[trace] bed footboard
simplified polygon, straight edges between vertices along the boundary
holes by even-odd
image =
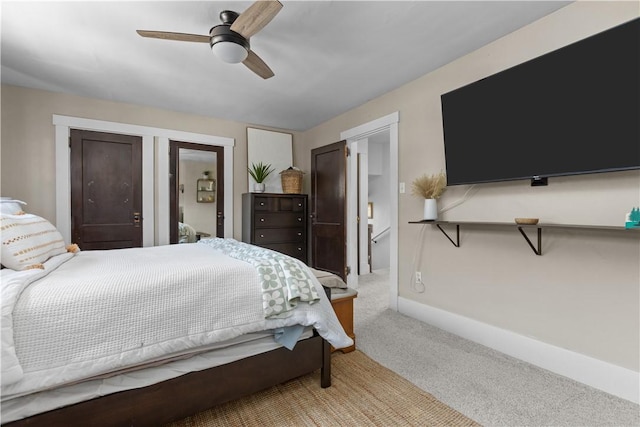
[[[321,368],[321,387],[325,388],[331,386],[331,367],[330,344],[316,334],[311,338],[298,342],[293,351],[281,348],[202,371],[194,372],[147,387],[120,392],[65,407],[6,424],[7,427],[32,426],[60,426],[75,425],[81,419],[83,425],[100,426],[155,426],[180,419],[207,409],[219,404],[245,396],[317,370]]]

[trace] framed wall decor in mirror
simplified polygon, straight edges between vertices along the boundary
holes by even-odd
[[[292,134],[247,127],[247,150],[248,156],[247,163],[247,167],[261,162],[266,165],[270,163],[274,172],[270,174],[265,181],[265,192],[270,193],[282,193],[281,178],[279,174],[281,171],[293,166],[292,143]],[[255,181],[248,173],[248,192],[253,192]]]

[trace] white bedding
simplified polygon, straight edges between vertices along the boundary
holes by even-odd
[[[248,333],[299,324],[313,327],[337,349],[351,345],[352,341],[344,332],[324,293],[320,290],[321,300],[316,304],[300,303],[289,318],[265,319],[262,307],[262,295],[255,267],[201,244],[184,244],[146,248],[81,252],[73,256],[64,254],[45,263],[45,270],[2,275],[2,400],[71,383],[105,373],[189,352],[200,347]],[[321,288],[314,277],[316,288]]]
[[[188,224],[179,221],[178,226],[179,243],[193,243],[197,241],[196,234],[196,230]]]

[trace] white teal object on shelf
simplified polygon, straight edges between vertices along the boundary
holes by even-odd
[[[626,216],[625,224],[625,228],[629,229],[634,228],[640,228],[640,208],[636,207],[634,207]]]

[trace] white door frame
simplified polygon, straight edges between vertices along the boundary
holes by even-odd
[[[390,270],[389,307],[397,312],[398,302],[398,173],[398,132],[399,112],[393,113],[340,133],[340,138],[345,141],[352,153],[347,164],[347,219],[346,223],[347,229],[347,265],[352,266],[351,272],[347,277],[347,283],[351,286],[358,288],[356,267],[358,261],[356,240],[358,224],[356,214],[357,197],[349,197],[353,194],[357,194],[357,178],[353,172],[356,154],[359,142],[374,134],[388,130],[390,141],[389,169],[390,175],[390,195],[389,199],[390,219]]]
[[[52,120],[55,127],[56,195],[56,226],[67,243],[71,243],[71,204],[70,147],[69,142],[70,128],[141,136],[143,146],[142,170],[143,200],[143,247],[169,244],[170,221],[169,216],[169,140],[175,140],[224,147],[224,192],[229,195],[233,195],[233,147],[236,141],[232,138],[223,137],[152,127],[59,115],[54,114]],[[225,236],[233,236],[233,200],[224,206]]]
[[[368,166],[369,158],[368,153],[369,143],[367,138],[357,142],[358,148],[355,156],[356,162],[359,172],[359,189],[358,210],[360,213],[358,226],[359,240],[358,245],[359,249],[359,270],[361,274],[368,273],[370,267],[368,253],[369,240],[368,233],[368,218],[367,214],[368,196],[369,193],[368,188]]]
[[[350,153],[347,162],[346,178],[347,182],[346,224],[347,265],[351,267],[352,274],[347,275],[347,284],[354,289],[358,289],[358,268],[361,273],[368,270],[367,253],[361,249],[368,247],[368,222],[363,215],[367,206],[367,198],[361,196],[368,194],[368,138],[346,142]],[[360,194],[361,197],[349,197],[353,194]],[[354,223],[349,223],[353,217]],[[359,176],[354,172],[359,171]],[[350,244],[355,241],[358,244]],[[360,216],[356,215],[359,210]],[[358,193],[358,184],[360,185]]]

